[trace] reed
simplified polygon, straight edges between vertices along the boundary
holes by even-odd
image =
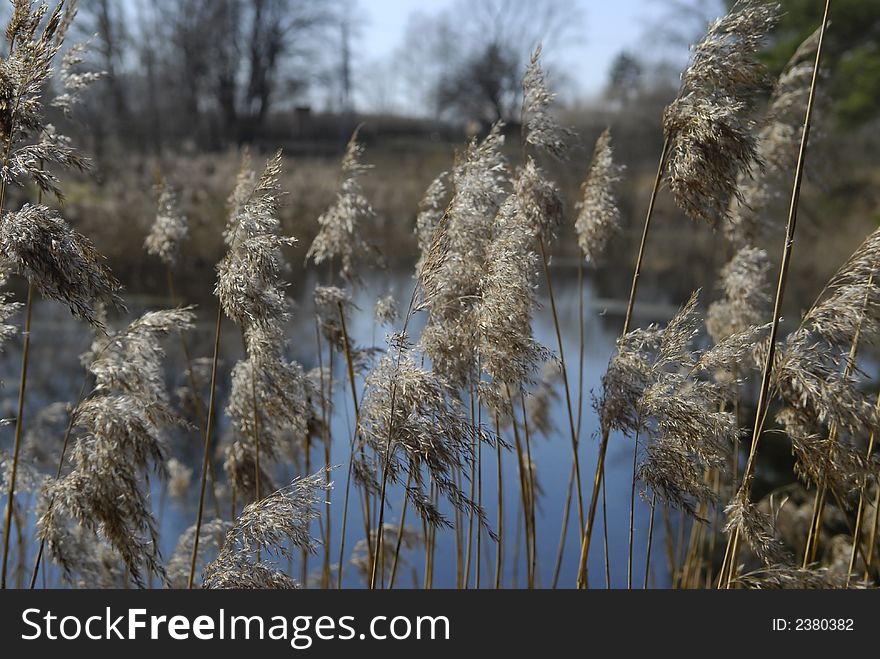
[[[782,306],[793,249],[795,232],[797,224],[800,195],[803,180],[807,150],[826,31],[829,23],[831,0],[826,0],[822,25],[817,46],[812,79],[803,127],[798,159],[796,167],[781,264],[774,303],[773,318],[769,338],[768,347],[764,363],[754,426],[748,457],[740,485],[741,496],[746,499],[751,488],[755,459],[764,422],[767,405],[776,348],[776,341],[780,323]],[[729,536],[721,578],[726,587],[730,587],[735,577],[737,552],[741,526],[737,526]]]
[[[0,72],[0,271],[28,282],[26,304],[0,293],[0,345],[18,331],[6,321],[23,308],[15,426],[0,460],[0,480],[6,494],[0,586],[27,585],[24,563],[36,554],[28,585],[87,587],[338,588],[358,577],[370,589],[423,588],[556,587],[576,564],[576,587],[588,588],[592,545],[602,541],[605,587],[611,588],[615,547],[626,552],[626,588],[657,586],[664,548],[673,588],[856,588],[876,583],[879,502],[875,431],[880,420],[880,399],[869,383],[869,347],[880,334],[880,230],[869,234],[789,332],[783,321],[808,153],[815,145],[832,2],[825,0],[822,26],[798,48],[771,90],[758,57],[781,9],[771,1],[739,0],[695,46],[676,95],[662,115],[663,147],[645,189],[646,213],[637,240],[622,327],[596,392],[586,392],[593,372],[587,288],[609,290],[599,279],[623,234],[622,167],[609,129],[600,132],[585,172],[569,171],[576,136],[561,124],[539,46],[526,62],[517,146],[505,142],[516,130],[497,122],[471,141],[430,184],[411,214],[419,256],[409,300],[393,295],[370,237],[395,226],[363,144],[378,133],[354,130],[311,230],[302,283],[289,258],[296,243],[285,228],[311,208],[296,194],[288,208],[282,153],[270,154],[260,170],[245,151],[237,177],[215,170],[231,184],[214,289],[218,304],[210,347],[186,339],[196,317],[189,306],[125,317],[121,288],[96,248],[43,198],[62,198],[60,171],[86,169],[86,161],[46,121],[47,106],[68,113],[94,75],[82,47],[62,47],[75,7],[16,2]],[[704,308],[698,290],[664,322],[640,327],[637,306],[665,196],[697,229],[720,233],[718,295]],[[42,342],[31,342],[40,298],[62,304],[95,338],[80,360],[84,371],[80,395],[31,415]],[[165,277],[165,298],[177,305],[179,276],[213,225],[195,221],[204,194],[159,181],[143,246]],[[794,483],[753,501],[762,443],[769,426],[792,450]],[[557,253],[577,254],[577,367],[570,337]],[[775,200],[783,194],[790,205],[775,290],[764,244],[774,227]],[[293,292],[313,285],[314,339],[297,336]],[[627,450],[621,518],[609,474],[612,436]],[[197,431],[201,440],[198,497],[190,511],[187,437]],[[740,461],[741,424],[758,372],[757,403],[744,470]],[[332,497],[343,508],[331,518],[331,464],[341,450],[346,482]],[[598,440],[588,502],[581,471],[590,433]],[[195,519],[176,539],[160,535],[179,507]],[[167,340],[179,340],[180,364],[165,359]],[[565,185],[584,175],[569,213]],[[578,560],[571,559],[569,525],[577,519]],[[562,506],[558,537],[545,514]],[[349,435],[348,450],[332,443],[341,426]],[[562,465],[545,445],[563,441]],[[230,322],[243,341],[224,346]],[[36,202],[10,206],[34,186]]]

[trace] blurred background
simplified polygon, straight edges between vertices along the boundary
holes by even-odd
[[[572,161],[553,173],[573,206],[597,136],[607,125],[612,131],[617,159],[628,168],[620,191],[626,231],[607,270],[596,277],[602,297],[619,297],[628,291],[629,271],[661,143],[661,111],[674,95],[692,43],[702,38],[708,22],[726,11],[724,0],[432,0],[91,0],[81,3],[73,40],[90,42],[88,68],[107,72],[89,91],[71,126],[57,119],[94,163],[92,175],[66,183],[66,217],[94,241],[131,293],[162,290],[163,270],[142,252],[142,241],[155,214],[154,180],[162,174],[177,188],[193,230],[180,279],[188,299],[209,298],[214,265],[222,254],[221,226],[243,146],[259,155],[283,147],[286,157],[284,225],[302,244],[291,260],[299,264],[316,230],[316,218],[334,199],[341,153],[354,128],[361,123],[367,162],[375,166],[363,182],[379,220],[369,231],[393,268],[410,268],[417,246],[412,230],[419,200],[430,180],[451,166],[455,151],[497,119],[506,120],[510,134],[517,134],[521,80],[530,52],[540,42],[562,121],[576,130]],[[877,223],[880,169],[870,158],[877,153],[880,100],[880,0],[840,0],[835,3],[827,69],[826,108],[818,119],[803,212],[793,300],[801,305]],[[646,284],[677,304],[695,287],[707,287],[727,255],[709,229],[688,223],[662,195],[655,246],[648,255]],[[785,15],[764,54],[772,78],[819,21],[823,4],[815,0],[784,0]],[[556,265],[577,258],[573,241],[561,240]],[[809,256],[821,237],[821,251]]]

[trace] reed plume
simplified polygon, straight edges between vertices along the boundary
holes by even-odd
[[[782,567],[790,563],[792,559],[784,544],[780,538],[774,523],[774,519],[745,497],[743,491],[738,491],[731,502],[724,510],[726,520],[724,531],[728,533],[736,532],[748,545],[765,567]]]
[[[186,589],[190,568],[191,558],[195,539],[196,525],[192,525],[183,532],[178,539],[167,565],[166,570],[169,587],[177,589]],[[200,573],[209,562],[206,557],[216,555],[220,550],[221,545],[232,524],[218,518],[202,523],[200,530],[199,553],[197,563]]]
[[[502,150],[504,140],[502,124],[496,123],[482,142],[472,142],[452,171],[453,196],[445,215],[443,231],[437,234],[436,251],[426,265],[424,257],[420,271],[424,298],[421,305],[427,312],[426,325],[420,337],[420,343],[438,373],[457,387],[467,389],[474,376],[473,356],[479,331],[475,310],[480,296],[480,283],[484,272],[488,250],[493,236],[493,220],[507,197],[508,168]]]
[[[776,349],[782,309],[797,226],[800,196],[804,175],[809,138],[816,98],[825,37],[830,17],[831,0],[826,0],[816,51],[797,160],[779,275],[770,332],[763,361],[762,376],[750,450],[740,487],[742,500],[748,500],[751,490],[756,455],[769,405],[771,384],[776,363]],[[724,583],[728,588],[736,575],[739,531],[735,528],[729,537],[719,580],[719,588]]]
[[[230,249],[217,267],[218,274],[215,292],[226,315],[243,328],[259,325],[270,325],[285,317],[287,304],[282,283],[278,277],[285,267],[282,248],[296,244],[296,239],[280,235],[280,224],[277,214],[281,193],[278,182],[282,165],[281,154],[279,151],[267,164],[263,173],[247,200],[236,215],[231,217],[226,233],[226,239]]]
[[[63,55],[57,75],[63,91],[52,99],[51,105],[61,110],[65,115],[70,116],[75,108],[82,102],[84,92],[96,82],[107,75],[103,72],[81,70],[86,60],[89,45],[85,43],[76,43],[69,47]],[[67,14],[69,21],[73,20],[70,8],[76,4],[69,2]]]
[[[308,433],[308,424],[312,414],[309,402],[310,384],[299,364],[286,359],[283,353],[285,341],[281,329],[276,327],[267,329],[257,327],[246,331],[248,358],[237,363],[232,371],[232,388],[226,411],[237,439],[234,445],[228,449],[234,453],[232,458],[227,457],[227,465],[251,462],[256,466],[256,450],[265,466],[282,457],[291,458],[298,456]],[[233,482],[238,493],[251,497],[257,496],[256,489],[240,490],[244,480],[240,474]],[[249,453],[253,455],[249,460],[244,456]]]
[[[785,201],[791,172],[796,167],[803,128],[803,114],[809,98],[813,71],[813,62],[818,44],[818,29],[802,43],[785,67],[777,80],[761,125],[757,134],[757,159],[761,164],[760,176],[753,176],[751,172],[739,173],[738,193],[732,197],[729,222],[724,223],[725,236],[737,249],[754,245],[770,226],[769,212]]]
[[[485,513],[455,481],[454,473],[465,473],[473,460],[475,442],[485,442],[494,446],[494,439],[487,431],[475,426],[465,412],[455,393],[455,388],[440,375],[419,365],[418,353],[402,334],[394,334],[389,341],[389,349],[366,378],[365,391],[360,410],[360,434],[384,464],[383,479],[387,475],[388,483],[399,483],[403,475],[409,483],[405,491],[413,508],[428,525],[434,527],[452,525],[426,493],[424,468],[431,481],[448,500],[453,508],[465,514],[473,513],[482,526],[487,526]]]
[[[710,306],[707,315],[706,326],[711,337],[717,343],[732,335],[740,333],[751,327],[761,324],[768,314],[771,300],[769,286],[770,263],[765,251],[751,247],[744,247],[737,252],[729,263],[721,270],[720,285],[723,295],[721,299]]]
[[[481,383],[482,393],[495,409],[502,410],[506,407],[504,400],[509,390],[517,392],[529,385],[538,366],[548,358],[548,352],[533,339],[531,324],[533,312],[537,304],[535,299],[538,267],[537,241],[544,235],[549,236],[562,220],[562,203],[557,188],[548,181],[530,158],[514,180],[514,191],[499,210],[494,223],[494,236],[486,250],[486,269],[480,281],[479,296],[475,312],[478,331],[476,351],[482,369],[491,379],[491,384]]]
[[[421,271],[425,259],[429,253],[434,239],[435,233],[443,218],[447,205],[449,172],[444,171],[435,178],[426,190],[419,204],[415,225],[415,230],[420,256],[419,260],[416,265],[416,272]]]
[[[187,217],[180,210],[175,189],[163,180],[156,187],[158,195],[158,210],[153,224],[144,244],[147,253],[160,259],[167,267],[171,268],[176,264],[182,244],[188,236],[189,228]]]
[[[68,574],[79,569],[78,557],[67,553],[73,523],[104,538],[120,556],[135,583],[142,584],[141,569],[160,575],[164,572],[158,550],[158,530],[150,508],[146,487],[150,468],[164,469],[166,447],[164,429],[175,417],[168,408],[161,363],[164,353],[159,340],[168,333],[190,329],[194,316],[189,310],[169,310],[149,313],[134,322],[125,330],[109,338],[112,345],[89,367],[96,380],[95,393],[74,410],[74,425],[81,433],[71,455],[71,471],[50,484],[45,493],[48,504],[38,523],[39,532],[53,557]]]
[[[119,293],[121,286],[104,263],[104,259],[88,239],[75,231],[53,210],[41,205],[26,204],[18,211],[7,212],[0,226],[0,254],[31,282],[42,296],[66,304],[74,315],[100,329],[102,324],[98,316],[97,305],[102,303],[124,309]]]
[[[374,313],[374,318],[377,323],[381,325],[392,325],[400,319],[400,312],[395,297],[389,294],[379,298],[375,304]]]
[[[347,338],[344,334],[343,325],[345,317],[356,308],[349,290],[334,286],[316,286],[314,290],[314,298],[316,317],[322,334],[330,346],[338,352],[344,352]]]
[[[373,167],[360,162],[364,152],[364,147],[358,140],[359,129],[349,139],[342,162],[341,183],[340,190],[333,205],[318,218],[319,230],[307,253],[306,258],[319,265],[325,262],[338,261],[340,268],[340,276],[347,281],[357,280],[357,269],[358,261],[364,258],[365,254],[372,250],[363,235],[364,225],[375,217],[375,212],[363,192],[360,180],[363,174]]]
[[[406,559],[400,554],[401,550],[413,550],[422,543],[422,534],[412,527],[406,526],[401,527],[393,524],[385,524],[381,534],[383,538],[382,547],[383,553],[379,560],[383,583],[389,582],[396,563],[398,568],[406,566]],[[369,584],[373,565],[369,552],[369,547],[377,547],[380,533],[377,528],[371,531],[371,540],[369,544],[366,538],[359,540],[352,550],[350,561],[367,584]]]
[[[823,589],[839,589],[844,587],[846,583],[846,577],[835,573],[830,568],[822,567],[808,569],[781,565],[773,566],[738,576],[735,582],[748,588],[757,589],[793,589],[800,590]]]
[[[320,517],[320,506],[324,504],[324,493],[333,485],[326,482],[324,471],[294,479],[290,485],[246,506],[227,533],[217,558],[205,567],[203,587],[208,589],[285,588],[299,587],[294,580],[276,567],[259,559],[260,555],[267,554],[279,557],[292,557],[294,548],[315,552],[316,540],[310,536],[310,524]]]
[[[720,410],[727,390],[705,376],[737,363],[764,328],[752,326],[739,334],[729,336],[708,350],[702,351],[691,347],[698,330],[696,311],[697,297],[695,293],[686,305],[662,330],[654,327],[634,331],[623,337],[603,379],[603,393],[597,404],[602,426],[623,431],[646,444],[646,456],[638,470],[638,477],[661,498],[692,515],[696,513],[696,503],[713,503],[716,496],[703,480],[706,468],[724,468],[738,431],[734,415]]]
[[[864,481],[875,477],[878,467],[873,458],[864,456],[862,440],[873,432],[880,420],[873,395],[863,390],[864,373],[852,361],[857,346],[875,340],[880,330],[880,284],[876,280],[875,273],[880,257],[880,231],[874,231],[832,278],[819,298],[805,314],[799,327],[779,347],[773,382],[786,406],[777,417],[789,434],[796,459],[795,472],[806,481],[842,494],[859,488]]]
[[[573,132],[562,127],[550,111],[555,95],[550,92],[546,83],[545,75],[540,62],[542,48],[540,44],[533,52],[523,80],[523,115],[525,119],[525,142],[539,150],[548,153],[558,159],[563,160],[567,159],[568,145]]]
[[[52,193],[62,199],[57,176],[48,169],[46,165],[55,165],[65,169],[84,170],[88,165],[70,145],[70,141],[57,133],[54,127],[46,122],[44,91],[55,75],[54,62],[63,45],[67,30],[76,12],[76,2],[66,4],[62,1],[50,12],[47,3],[17,3],[6,31],[9,53],[0,63],[0,139],[3,154],[0,172],[0,209],[5,201],[6,186],[31,181],[44,193]],[[76,81],[65,79],[62,66],[62,83],[85,84],[84,77]],[[70,104],[75,99],[67,95],[66,103]]]
[[[579,245],[587,263],[595,265],[601,261],[609,243],[620,230],[621,217],[615,190],[624,168],[614,162],[610,130],[606,128],[597,140],[590,167],[581,187],[581,196],[576,208],[577,214],[575,225]]]
[[[756,56],[767,34],[776,24],[780,9],[778,5],[749,0],[739,0],[728,15],[714,22],[705,37],[694,49],[691,62],[683,75],[678,96],[663,114],[664,131],[669,143],[667,180],[676,202],[690,218],[717,226],[729,215],[729,200],[738,193],[738,176],[752,171],[758,155],[752,111],[763,82],[763,72]]]

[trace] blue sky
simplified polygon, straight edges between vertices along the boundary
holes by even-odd
[[[578,29],[581,37],[556,52],[557,65],[578,85],[581,94],[593,94],[600,90],[605,80],[609,66],[615,55],[625,49],[639,51],[659,45],[652,42],[648,28],[668,12],[665,0],[570,0],[578,7],[581,19]],[[449,7],[455,0],[359,0],[359,12],[367,21],[361,32],[359,45],[368,61],[389,57],[401,41],[409,15],[416,10],[432,13]],[[713,0],[678,0],[683,4],[698,6],[712,5]]]

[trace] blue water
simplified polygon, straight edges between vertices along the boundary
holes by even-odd
[[[54,303],[41,302],[35,307],[25,425],[43,406],[57,400],[74,401],[80,389],[83,372],[78,357],[92,342],[89,329],[71,319],[65,309]],[[558,432],[549,438],[533,437],[531,450],[542,492],[537,513],[538,587],[551,586],[563,516],[563,508],[572,460],[565,397],[561,386],[552,414]],[[596,414],[592,407],[592,393],[597,393],[621,323],[618,313],[609,313],[587,285],[584,293],[586,346],[583,391],[583,421],[579,451],[586,512],[592,487],[598,442]],[[606,488],[611,586],[626,587],[633,440],[613,435],[608,451]],[[338,561],[345,478],[354,413],[342,358],[334,359],[333,464],[343,465],[333,472],[331,558]],[[370,281],[358,293],[349,331],[358,346],[384,345],[384,332],[372,319],[376,296],[393,292],[403,308],[411,293],[410,277],[387,275]],[[515,539],[522,539],[522,522],[515,453],[508,451],[502,460],[505,495],[505,553],[503,586],[525,587],[524,549],[514,550]],[[200,442],[197,432],[175,438],[170,453],[196,467],[188,503],[165,500],[161,522],[163,556],[169,557],[180,533],[194,522]],[[576,414],[578,394],[578,290],[576,282],[557,282],[557,303]],[[300,299],[289,330],[291,355],[308,369],[318,365],[311,299]],[[3,418],[15,418],[20,338],[7,345],[0,366],[3,387],[0,391]],[[449,529],[438,533],[433,587],[455,587],[456,578],[455,533]],[[559,587],[574,587],[577,571],[580,534],[576,503],[572,503]],[[635,515],[634,586],[642,587],[650,507],[637,494]],[[482,471],[483,503],[492,529],[497,527],[496,485],[497,479],[494,450],[484,446],[484,466]],[[228,322],[223,336],[222,373],[218,394],[222,402],[228,393],[228,370],[241,355],[241,339],[237,329]],[[425,550],[420,546],[402,553],[405,562],[400,566],[396,587],[422,586]],[[591,587],[605,587],[605,565],[602,538],[602,511],[600,505],[589,564]],[[659,512],[655,524],[651,586],[665,586],[669,580],[664,553],[664,527]],[[212,344],[213,310],[201,310],[201,323],[187,338],[194,357],[209,356]],[[552,318],[546,300],[533,320],[537,340],[558,353]],[[485,535],[482,544],[481,587],[494,583],[496,545]],[[364,531],[357,498],[352,495],[346,544],[347,558]],[[389,490],[386,523],[398,524],[403,493],[397,486]],[[183,361],[176,341],[168,339],[169,386],[176,384],[171,372],[182,371]],[[363,587],[364,579],[346,559],[342,582],[349,587]],[[160,300],[141,300],[130,304],[131,315],[163,306]],[[11,449],[14,423],[3,429],[1,447]],[[323,447],[315,447],[311,465],[323,465]],[[310,560],[310,573],[321,570],[321,552]],[[406,523],[421,532],[421,524],[410,509]],[[410,326],[410,334],[416,338],[423,322],[418,316]],[[60,584],[58,569],[47,570],[48,583]],[[298,553],[291,567],[297,578],[301,570]],[[221,418],[216,437],[221,438],[227,424]],[[160,498],[158,485],[152,491],[156,509]],[[297,472],[290,466],[282,476],[291,477]],[[306,281],[301,289],[310,291],[315,283]],[[474,556],[469,584],[474,588]],[[32,525],[26,528],[33,551]],[[27,506],[29,498],[24,494],[18,502]],[[325,347],[324,366],[329,362]]]

